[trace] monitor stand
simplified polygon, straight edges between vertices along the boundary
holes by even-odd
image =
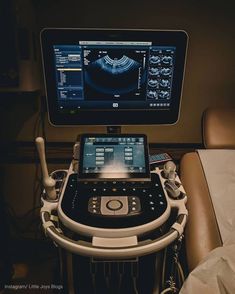
[[[107,134],[121,134],[121,126],[107,126]]]

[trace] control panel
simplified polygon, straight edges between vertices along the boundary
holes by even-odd
[[[148,187],[130,183],[118,184],[114,182],[102,184],[98,184],[90,183],[82,184],[77,181],[77,173],[72,173],[68,178],[63,194],[63,198],[61,202],[61,208],[64,214],[70,219],[81,224],[98,227],[107,228],[121,228],[138,226],[155,220],[164,214],[169,212],[168,202],[158,173],[151,173],[151,181]],[[108,217],[111,221],[106,221]]]
[[[88,202],[88,211],[92,214],[103,216],[131,216],[137,214],[141,212],[141,207],[140,200],[138,197],[132,196],[108,196],[104,197],[100,196],[94,196],[96,197],[91,197]]]
[[[80,176],[79,171],[84,171],[81,164],[79,169],[74,165],[75,155],[68,171],[59,170],[53,172],[49,177],[48,173],[44,154],[43,156],[44,145],[42,140],[38,138],[37,143],[40,153],[40,158],[44,167],[43,171],[45,190],[42,200],[44,204],[58,209],[58,216],[61,222],[68,228],[88,236],[94,236],[109,237],[110,233],[114,237],[128,236],[130,234],[144,234],[145,231],[151,231],[159,227],[166,222],[170,215],[172,207],[179,207],[181,214],[188,214],[184,207],[187,198],[176,172],[176,165],[171,161],[167,161],[163,167],[159,166],[152,171],[146,173],[143,168],[141,172],[132,172],[130,168],[128,177],[113,178],[106,178],[107,173],[105,173],[101,170],[97,173],[92,173],[90,178],[86,176],[82,181],[78,180]],[[85,156],[93,156],[93,144],[101,146],[106,145],[117,147],[120,152],[115,152],[114,156],[126,156],[125,151],[126,145],[130,145],[132,148],[136,145],[141,146],[143,145],[142,135],[127,136],[111,137],[104,136],[94,137],[89,135],[83,138],[88,138],[87,142],[92,148],[85,152]],[[149,171],[148,154],[144,152],[145,156],[144,167]],[[107,169],[117,167],[113,163],[113,159],[107,161]],[[138,159],[134,159],[132,163],[124,163],[127,167]],[[106,169],[106,161],[104,160],[103,168]],[[97,160],[95,155],[95,165]],[[119,170],[116,174],[120,174]]]

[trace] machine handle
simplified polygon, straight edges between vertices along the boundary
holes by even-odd
[[[81,255],[86,256],[105,259],[113,259],[134,258],[140,256],[147,255],[159,251],[164,248],[171,244],[175,240],[180,237],[184,229],[186,222],[187,214],[178,215],[176,222],[172,226],[169,232],[158,238],[154,240],[150,240],[142,242],[139,242],[136,246],[120,248],[112,248],[94,247],[91,243],[82,241],[75,241],[65,236],[58,230],[50,219],[50,212],[46,211],[42,211],[41,216],[42,220],[46,233],[56,244],[72,253]]]

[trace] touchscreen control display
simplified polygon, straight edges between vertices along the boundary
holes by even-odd
[[[135,179],[143,181],[149,179],[149,165],[147,153],[148,150],[145,136],[143,135],[85,135],[82,139],[81,144],[79,176],[80,179],[98,179],[102,180],[107,179],[118,180],[123,179],[121,180]]]

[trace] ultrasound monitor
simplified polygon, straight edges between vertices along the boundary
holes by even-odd
[[[117,125],[140,124],[171,124],[177,121],[179,114],[180,102],[187,42],[187,36],[185,32],[181,31],[128,30],[64,29],[44,29],[41,34],[41,38],[49,115],[51,123],[55,125]]]

